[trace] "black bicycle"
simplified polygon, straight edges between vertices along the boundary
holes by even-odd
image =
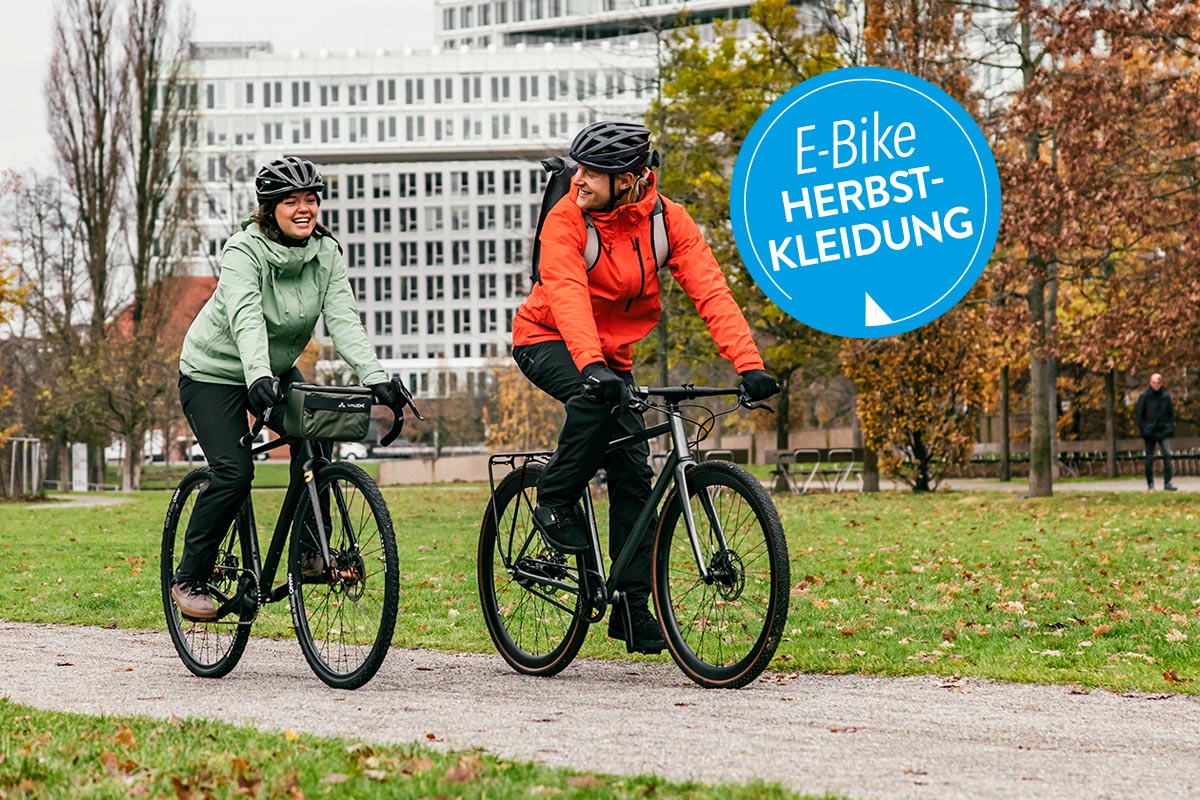
[[[399,574],[394,532],[389,512],[375,481],[357,465],[331,461],[331,443],[288,436],[252,448],[253,455],[297,443],[304,451],[304,483],[288,486],[264,563],[261,559],[252,499],[248,496],[225,535],[208,586],[217,607],[217,618],[206,622],[183,617],[169,594],[182,552],[185,534],[197,499],[209,484],[211,472],[206,466],[186,474],[173,494],[164,524],[161,554],[161,590],[168,630],[178,654],[192,674],[216,678],[228,674],[240,660],[261,606],[288,598],[295,632],[304,656],[317,676],[332,688],[358,689],[375,675],[387,654],[397,617]],[[292,533],[288,554],[286,583],[274,585],[290,529]],[[380,442],[386,446],[401,433],[404,417],[399,412],[390,431]],[[241,444],[248,447],[274,409],[258,419]],[[316,569],[304,563],[315,547],[320,556]],[[421,418],[410,396],[406,404]]]
[[[625,570],[665,496],[653,547],[653,599],[671,656],[687,676],[704,687],[738,688],[754,681],[773,657],[786,623],[789,599],[789,562],[785,535],[773,502],[761,483],[740,466],[726,461],[697,462],[692,451],[707,434],[716,418],[739,408],[767,408],[749,401],[740,388],[677,387],[633,389],[635,403],[664,412],[668,421],[610,443],[610,451],[669,433],[672,445],[633,531],[606,579],[590,489],[581,496],[591,534],[590,551],[566,556],[548,543],[532,523],[539,479],[551,452],[497,453],[488,461],[492,495],[483,518],[478,551],[478,584],[488,632],[501,655],[519,673],[546,676],[557,674],[571,662],[582,645],[589,626],[603,619],[607,606],[620,600],[619,593],[609,589]],[[736,396],[737,405],[716,413],[683,401],[714,396]],[[702,408],[703,423],[684,415],[689,408]],[[497,467],[512,470],[497,484],[493,475]],[[697,433],[690,439],[684,424],[695,425]]]

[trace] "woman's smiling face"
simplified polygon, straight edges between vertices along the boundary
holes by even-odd
[[[275,220],[283,234],[292,239],[302,240],[308,238],[315,229],[319,207],[319,199],[315,192],[308,190],[299,190],[291,193],[284,197],[276,206],[274,213]]]

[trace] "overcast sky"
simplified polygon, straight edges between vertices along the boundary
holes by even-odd
[[[295,49],[367,49],[411,46],[424,49],[432,45],[434,25],[433,0],[192,0],[195,22],[194,38],[199,41],[264,40],[272,42],[278,53]],[[5,33],[0,51],[0,169],[51,169],[51,156],[44,111],[44,85],[50,53],[52,19],[62,0],[0,0],[0,18],[5,21]]]

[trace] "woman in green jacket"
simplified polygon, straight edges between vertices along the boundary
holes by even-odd
[[[248,431],[247,410],[258,416],[285,397],[287,386],[304,378],[294,364],[312,336],[318,316],[322,316],[335,348],[379,402],[402,414],[404,392],[397,379],[388,380],[362,326],[337,239],[317,219],[324,182],[311,161],[287,156],[262,166],[255,182],[258,207],[224,248],[217,288],[188,330],[180,357],[180,397],[185,415],[213,471],[208,488],[199,496],[185,535],[184,548],[171,593],[182,614],[200,620],[216,618],[216,609],[207,587],[220,543],[249,492],[254,471],[249,450],[237,444]],[[300,452],[292,449],[291,480],[298,486]]]

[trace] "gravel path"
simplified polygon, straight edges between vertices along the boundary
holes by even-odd
[[[424,742],[449,750],[479,747],[505,758],[592,771],[717,782],[776,781],[804,793],[836,792],[855,798],[1200,798],[1200,697],[1114,694],[1108,692],[927,677],[892,679],[855,676],[770,675],[739,691],[702,690],[669,663],[578,661],[555,679],[537,679],[513,674],[498,656],[393,650],[374,681],[354,693],[327,689],[310,671],[294,641],[252,640],[239,667],[217,682],[195,678],[181,665],[165,633],[0,622],[0,694],[30,706],[95,714],[210,717],[228,722],[393,743]]]

